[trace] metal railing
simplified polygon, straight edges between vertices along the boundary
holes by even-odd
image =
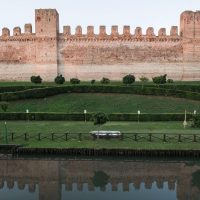
[[[94,137],[88,133],[69,133],[71,132],[63,133],[16,133],[12,132],[7,135],[9,144],[10,143],[20,142],[43,141],[61,142],[80,141],[84,141],[103,140],[107,140],[114,141],[118,140],[122,141],[143,142],[154,142],[173,143],[200,143],[200,134],[188,134],[166,133],[122,133],[120,137],[118,138],[109,138],[99,139]],[[0,143],[4,143],[4,135],[0,133]]]

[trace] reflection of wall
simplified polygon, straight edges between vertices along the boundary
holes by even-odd
[[[192,173],[200,168],[196,166],[188,166],[183,163],[167,162],[140,162],[108,161],[81,161],[69,160],[65,161],[35,160],[0,160],[0,187],[2,188],[5,180],[9,188],[14,187],[14,181],[17,181],[19,189],[23,189],[27,183],[30,191],[34,191],[37,183],[39,186],[39,194],[40,200],[45,200],[52,199],[59,200],[61,197],[61,185],[65,184],[67,190],[72,190],[72,184],[77,182],[77,188],[81,191],[84,183],[88,183],[88,190],[95,190],[92,181],[95,171],[102,171],[110,177],[109,180],[112,186],[112,190],[116,191],[119,183],[122,183],[124,191],[129,191],[129,183],[133,183],[135,188],[139,189],[142,182],[144,182],[146,188],[151,188],[153,182],[156,181],[157,188],[162,188],[164,182],[168,182],[168,189],[175,190],[175,184],[177,181],[177,196],[178,200],[184,200],[186,194],[192,197],[199,192],[196,188],[192,188],[191,183]]]

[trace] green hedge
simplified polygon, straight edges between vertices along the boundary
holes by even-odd
[[[159,113],[157,114],[140,114],[139,119],[139,121],[184,121],[184,117],[185,117],[184,113],[174,113],[176,114],[170,113],[163,113],[159,114]],[[109,116],[109,120],[112,121],[138,121],[138,114],[123,113],[120,113],[116,114],[110,114]],[[187,114],[187,118],[188,120],[192,118],[192,114]]]
[[[66,121],[84,121],[85,117],[83,113],[70,113],[72,114],[64,113],[28,113],[30,114],[24,113],[0,113],[0,120],[28,120],[35,121],[33,120],[39,121],[43,121],[41,120],[48,121]],[[139,120],[142,121],[184,121],[184,113],[176,113],[174,114],[142,114],[139,116]],[[138,121],[138,115],[136,114],[117,113],[115,114],[110,114],[108,115],[109,121]],[[87,121],[91,121],[92,119],[93,114],[89,112],[86,116]],[[187,118],[188,120],[192,118],[192,114],[187,114]]]
[[[26,90],[31,89],[42,88],[45,86],[3,86],[1,87],[0,88],[0,93],[10,92],[14,92]]]
[[[197,85],[193,85],[187,84],[189,85],[185,84],[179,84],[181,85],[177,84],[176,85],[174,84],[165,84],[163,85],[157,85],[157,87],[167,89],[177,90],[188,91],[200,93],[200,85],[196,84]],[[154,88],[156,86],[155,84]]]
[[[40,112],[34,113],[24,113],[10,112],[6,112],[4,113],[0,113],[0,120],[22,120],[39,121],[45,120],[48,121],[55,121],[59,120],[68,121],[83,121],[85,118],[84,114],[80,113],[70,113],[72,114],[64,113],[38,113]],[[87,114],[87,120],[89,120],[92,118],[92,114]]]
[[[132,87],[122,86],[111,86],[105,85],[107,86],[94,85],[88,86],[90,85],[74,85],[70,86],[67,86],[51,87],[32,89],[21,91],[14,92],[0,93],[0,100],[3,101],[7,101],[23,99],[30,99],[43,98],[59,94],[70,93],[120,93],[133,94],[144,95],[165,96],[183,98],[195,100],[200,100],[200,93],[191,92],[187,91],[175,90],[161,88],[151,87],[146,87],[136,86]]]

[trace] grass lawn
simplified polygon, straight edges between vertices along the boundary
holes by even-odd
[[[89,112],[99,112],[99,111],[107,113],[135,113],[139,110],[144,113],[184,113],[185,109],[189,112],[193,112],[195,110],[200,111],[200,103],[197,101],[169,97],[144,96],[142,95],[124,94],[96,94],[98,93],[90,94],[91,93],[84,94],[70,93],[68,94],[63,94],[43,99],[39,99],[11,101],[8,110],[10,112],[25,112],[26,109],[28,109],[32,112],[66,112],[64,113],[83,112],[84,108]]]
[[[26,141],[22,138],[16,138],[12,143],[9,135],[9,143],[23,144],[28,147],[55,147],[59,148],[63,147],[68,148],[74,147],[85,148],[123,148],[146,149],[200,149],[200,143],[185,142],[179,143],[175,141],[163,143],[162,141],[156,139],[151,142],[145,141],[136,142],[129,138],[124,138],[124,140],[115,139],[105,140],[106,139],[93,140],[88,132],[90,131],[99,129],[90,122],[66,122],[44,121],[40,122],[14,121],[8,121],[7,124],[7,128],[9,133],[14,132],[18,135],[22,135],[24,133],[29,133],[29,135],[34,137]],[[118,130],[122,132],[126,132],[125,136],[128,136],[128,133],[138,133],[141,135],[148,133],[158,133],[157,136],[162,138],[162,133],[181,134],[185,135],[190,134],[198,134],[200,131],[197,129],[188,128],[184,129],[181,122],[145,122],[141,123],[133,122],[109,122],[101,127],[101,130]],[[64,141],[63,139],[55,139],[55,141],[51,141],[51,133],[56,133],[57,136],[61,135],[67,132],[71,132],[75,134],[69,136],[68,141]],[[1,143],[3,143],[3,136],[5,132],[4,122],[1,120],[0,125]],[[40,141],[37,140],[38,133],[40,133],[47,138]],[[81,131],[83,139],[79,142],[78,135]]]

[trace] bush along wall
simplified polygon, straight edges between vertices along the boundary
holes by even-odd
[[[0,115],[0,120],[21,120],[40,121],[44,120],[49,121],[63,121],[84,121],[85,119],[85,115],[82,113],[30,113],[29,114],[25,113],[19,113],[7,112],[5,113],[1,112]],[[184,117],[185,117],[184,113],[180,113],[170,114],[172,113],[167,114],[163,113],[165,114],[140,114],[139,119],[139,121],[143,122],[150,121],[184,121]],[[133,113],[133,114],[120,113],[116,113],[114,114],[109,114],[108,117],[109,121],[138,121],[138,114]],[[87,121],[92,121],[92,119],[93,113],[87,113],[86,117]],[[192,119],[192,114],[187,114],[187,118],[188,120]]]
[[[118,93],[133,94],[144,95],[165,96],[174,97],[195,100],[200,100],[200,93],[171,89],[160,88],[152,87],[143,87],[143,88],[139,86],[129,87],[124,86],[96,85],[71,85],[73,86],[68,86],[50,87],[31,89],[22,91],[12,92],[0,93],[0,100],[3,101],[9,101],[23,99],[30,99],[43,98],[56,95],[58,94],[71,93]]]

